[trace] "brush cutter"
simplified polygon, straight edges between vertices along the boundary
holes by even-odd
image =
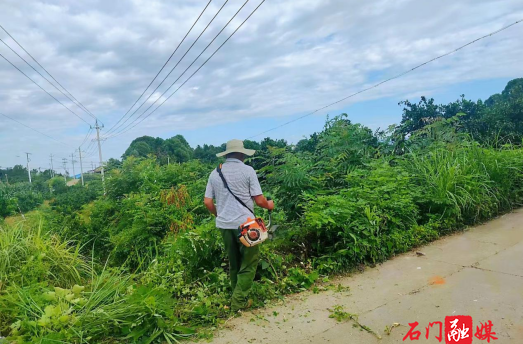
[[[253,219],[249,217],[246,222],[239,226],[239,233],[238,237],[241,243],[247,247],[251,247],[260,244],[268,239],[272,240],[274,236],[274,233],[278,226],[273,224],[271,227],[272,217],[272,211],[269,211],[269,220],[267,225],[265,225],[262,218],[257,218]]]

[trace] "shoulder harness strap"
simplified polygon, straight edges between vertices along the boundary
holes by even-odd
[[[233,193],[229,187],[221,170],[222,170],[222,164],[219,164],[216,170],[218,173],[224,184],[224,185],[234,198],[243,206],[247,209],[255,216],[254,212],[239,198]]]

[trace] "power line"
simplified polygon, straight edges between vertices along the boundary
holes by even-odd
[[[87,152],[85,157],[88,157],[94,155],[96,152],[97,148],[95,143],[97,142],[96,138],[93,138],[92,140],[91,138],[91,142],[84,151]],[[105,141],[101,143],[103,145]],[[94,135],[94,130],[93,133]]]
[[[91,133],[92,129],[91,127],[90,127],[84,139],[80,145],[81,146],[86,142],[88,138],[90,133]]]
[[[179,60],[176,64],[164,78],[160,83],[142,103],[138,108],[134,110],[132,114],[119,126],[121,128],[130,118],[134,116],[137,112],[154,94],[158,89],[165,81],[184,58],[187,54],[198,41],[222,10],[229,0],[226,0],[204,29]],[[200,54],[182,74],[177,78],[173,84],[178,81],[181,77],[185,73],[187,69],[191,67],[201,55],[223,30],[223,28],[220,32],[211,42]],[[146,111],[160,99],[163,94],[169,90],[172,85],[154,102]],[[131,125],[134,121],[124,127],[124,129]],[[138,118],[144,114],[142,113]],[[232,17],[234,18],[237,13]],[[227,23],[224,28],[229,24]],[[245,6],[245,4],[241,7]],[[118,130],[118,128],[114,130]],[[246,3],[249,1],[247,0]]]
[[[98,152],[98,147],[95,145],[91,151],[85,157],[85,158],[96,157],[96,155]],[[105,143],[105,141],[104,141],[100,143],[100,146],[103,146]],[[104,138],[100,138],[100,141],[105,140]],[[93,142],[95,142],[98,140],[94,139],[93,138]]]
[[[76,105],[94,119],[96,119],[96,116],[95,116],[89,111],[83,107],[72,98],[61,90],[59,88],[43,75],[28,62],[11,47],[4,40],[0,39],[1,42],[7,47],[22,60],[31,68],[43,78],[52,86],[63,95],[67,98],[74,104]],[[15,42],[30,56],[38,63],[16,40]],[[0,25],[0,26],[9,36],[9,33]],[[54,80],[54,78],[47,72],[44,67],[44,69]]]
[[[92,146],[94,147],[92,148],[86,152],[84,158],[88,158],[94,156],[97,152],[97,148],[96,146]],[[94,142],[94,139],[93,140]]]
[[[84,151],[86,152],[84,156],[84,158],[88,158],[95,155],[97,148],[95,144],[93,143],[97,141],[94,139],[92,139],[92,145],[88,146],[88,148]]]
[[[92,154],[93,149],[92,148],[94,139],[91,139],[91,143],[87,146],[87,148],[82,151],[86,152],[84,154],[84,158],[86,158],[91,154]]]
[[[96,149],[92,149],[92,150],[86,153],[84,158],[88,158],[95,157],[96,153],[97,153]]]
[[[388,82],[399,78],[407,74],[432,62],[457,52],[462,49],[479,41],[494,35],[507,29],[523,21],[523,19],[515,22],[502,28],[480,37],[457,48],[451,51],[433,58],[410,69],[397,75],[380,82],[371,86],[349,95],[334,102],[313,111],[297,118],[289,121],[273,128],[267,130],[255,135],[249,137],[246,139],[251,139],[258,136],[262,135],[297,121],[314,114],[331,106],[339,103],[350,98],[370,90],[378,87],[383,84]]]
[[[94,139],[91,139],[90,143],[85,150],[85,151],[89,151],[90,149],[94,144]],[[90,128],[91,130],[93,129],[91,128]]]
[[[53,76],[50,72],[48,72],[46,68],[41,65],[20,43],[1,25],[0,26],[0,27],[28,56],[30,56],[33,61],[39,66],[65,91],[86,111],[90,114],[96,118],[96,116],[89,110],[79,101],[56,79]]]
[[[224,30],[249,1],[250,0],[246,0],[244,4],[240,8],[211,41],[207,45],[200,53],[191,63],[178,77],[156,100],[135,119],[124,127],[120,129],[120,131],[114,134],[114,136],[121,133],[135,123],[153,106],[162,98],[164,94],[168,92],[172,87],[193,65],[209,47]],[[216,14],[211,21],[193,44],[194,45],[199,38],[220,12],[228,1],[226,0],[225,2]],[[189,50],[181,57],[183,58],[192,47],[192,44]],[[136,113],[139,108],[137,108],[133,114]],[[146,103],[144,101],[140,107]],[[149,97],[154,94],[154,90],[153,92]],[[178,63],[182,60],[180,59]],[[162,82],[166,80],[164,79]]]
[[[183,38],[168,59],[164,64],[160,70],[142,93],[136,100],[133,104],[121,118],[109,129],[107,133],[111,133],[112,129],[116,127],[131,110],[137,103],[157,78],[174,55],[190,33],[201,17],[212,1],[213,0],[209,0],[209,1],[197,18]],[[149,96],[147,99],[151,98]]]
[[[136,124],[130,127],[128,126],[121,131],[112,136],[113,137],[124,133],[132,129],[142,122],[151,115],[176,93],[182,87],[213,57],[232,37],[259,8],[266,0],[263,0],[235,30],[229,36],[193,73],[172,93],[161,103],[151,112],[141,119],[140,121],[136,122],[140,118],[170,89],[179,78],[173,82],[169,88],[152,104],[135,120]],[[234,18],[234,16],[219,33],[204,50],[205,51],[208,47]],[[190,68],[203,53],[203,51],[180,76],[180,77]],[[242,9],[249,0],[247,0],[238,11],[235,15]]]
[[[32,130],[42,135],[63,145],[67,145],[67,144],[48,135],[42,132],[23,123],[9,116],[2,113],[0,113],[0,115],[1,115],[15,122]]]
[[[26,74],[10,61],[4,56],[0,53],[0,56],[10,64],[22,74],[36,85],[43,91],[46,93],[57,102],[60,104],[70,112],[87,124],[89,124],[89,123],[69,108],[65,105],[59,100],[42,87]]]
[[[82,147],[83,145],[87,145],[87,148],[83,150],[85,152],[91,148],[94,143],[94,132],[93,128],[90,128],[90,133],[87,137],[86,135],[86,139],[84,139],[84,142],[79,146]],[[88,146],[87,143],[89,142],[90,142]]]

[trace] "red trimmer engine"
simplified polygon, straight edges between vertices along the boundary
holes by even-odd
[[[273,212],[269,211],[269,222],[266,227],[262,218],[248,218],[246,222],[239,226],[239,233],[238,237],[241,243],[246,246],[251,247],[260,244],[266,240],[271,239],[274,231],[276,230],[277,226],[271,226],[271,216]]]

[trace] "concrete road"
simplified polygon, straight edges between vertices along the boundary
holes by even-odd
[[[229,320],[215,335],[213,343],[381,343],[409,343],[410,339],[402,340],[410,328],[409,323],[419,322],[417,329],[422,333],[416,343],[439,343],[435,336],[440,334],[438,324],[431,328],[429,339],[425,339],[428,322],[445,321],[445,316],[468,315],[472,317],[474,332],[481,322],[491,321],[498,340],[491,340],[491,343],[523,343],[523,210],[521,209],[481,225],[417,249],[426,256],[417,256],[415,252],[404,254],[362,273],[336,279],[332,282],[349,288],[344,291],[327,291],[316,294],[308,292],[287,297],[285,301],[268,308],[245,313],[241,317]],[[339,322],[329,317],[334,306],[341,306],[343,311],[359,315],[359,323],[375,331],[382,339],[362,329],[351,320]],[[389,335],[385,333],[385,327],[399,322]],[[488,343],[474,337],[472,343]]]

